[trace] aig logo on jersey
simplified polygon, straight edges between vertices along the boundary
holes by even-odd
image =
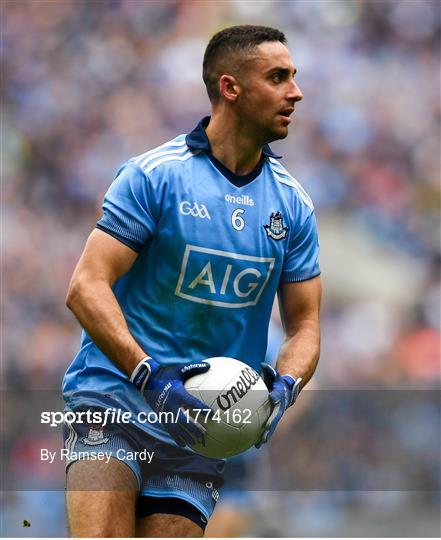
[[[180,213],[184,215],[189,215],[193,217],[198,217],[203,219],[206,218],[211,219],[210,215],[205,205],[203,204],[200,205],[196,202],[191,203],[187,201],[182,201],[179,206]]]
[[[175,294],[182,298],[195,302],[229,308],[239,308],[256,305],[269,279],[274,266],[275,258],[255,257],[195,246],[187,245],[184,254]]]

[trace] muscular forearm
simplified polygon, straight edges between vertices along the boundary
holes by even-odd
[[[69,289],[66,303],[94,342],[101,350],[107,356],[126,374],[130,375],[138,363],[147,355],[138,344],[130,333],[123,314],[110,286],[107,282],[100,280],[73,280]]]
[[[281,348],[276,366],[278,371],[281,375],[289,374],[296,378],[301,377],[302,379],[301,387],[304,387],[311,378],[315,371],[318,362],[320,350],[320,338],[319,325],[314,321],[303,322],[296,332],[291,335],[287,336]]]

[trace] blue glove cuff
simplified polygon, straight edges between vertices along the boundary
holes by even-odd
[[[147,357],[141,360],[132,373],[130,380],[140,391],[142,393],[143,393],[152,373],[153,369],[159,364],[150,357]]]
[[[289,388],[291,397],[287,405],[287,408],[294,404],[299,394],[300,390],[300,385],[302,381],[302,377],[298,377],[296,380],[293,376],[289,375],[283,375],[282,378]]]

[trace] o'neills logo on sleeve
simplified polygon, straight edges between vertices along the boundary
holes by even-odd
[[[232,405],[236,403],[256,384],[259,379],[259,376],[252,368],[248,367],[241,371],[238,378],[228,390],[218,395],[216,402],[219,408],[223,411],[230,409]]]

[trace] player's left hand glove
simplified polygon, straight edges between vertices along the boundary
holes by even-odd
[[[259,448],[271,438],[279,422],[287,408],[293,404],[297,398],[300,391],[301,376],[296,379],[289,375],[282,376],[270,365],[266,363],[262,363],[262,377],[269,391],[269,398],[273,405],[273,410],[268,420],[261,438],[255,445],[256,448]]]

